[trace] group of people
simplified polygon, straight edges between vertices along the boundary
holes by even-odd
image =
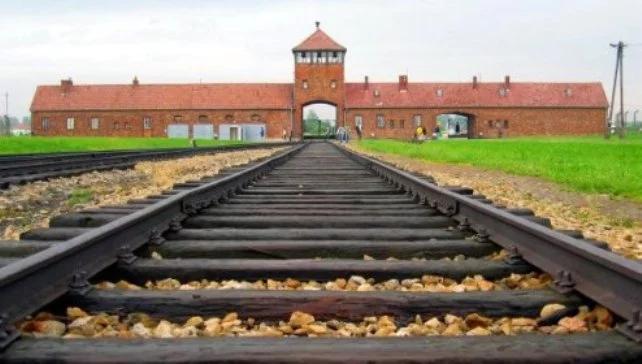
[[[426,127],[422,126],[418,126],[415,132],[414,140],[420,142],[429,139],[428,133],[428,129]],[[436,125],[433,131],[431,138],[437,140],[435,139],[439,139],[441,132],[440,126]]]
[[[338,141],[344,144],[350,141],[350,129],[343,126],[340,126],[336,131],[336,137]],[[355,128],[357,135],[358,139],[361,140],[362,136],[362,130],[360,125],[355,126]]]

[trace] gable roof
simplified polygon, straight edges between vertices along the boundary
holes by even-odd
[[[500,93],[505,87],[504,83],[478,83],[477,88],[473,88],[471,83],[408,83],[407,91],[400,91],[399,83],[392,83],[369,83],[368,90],[364,89],[364,83],[346,83],[346,108],[390,108],[415,107],[563,107],[607,108],[608,102],[601,83],[512,83],[503,97]],[[379,92],[379,96],[375,96],[375,90]]]
[[[292,107],[292,84],[262,83],[249,84],[237,83],[221,83],[219,84],[188,84],[108,85],[72,85],[66,93],[59,85],[38,86],[31,105],[31,111],[95,110],[135,110],[228,109],[288,109]]]
[[[297,46],[293,48],[293,51],[310,51],[315,50],[338,51],[346,51],[346,48],[341,45],[334,40],[325,33],[321,29],[317,28],[318,29]]]

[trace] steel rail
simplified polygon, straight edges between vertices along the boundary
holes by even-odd
[[[483,237],[491,240],[509,251],[513,257],[520,257],[553,276],[556,289],[564,294],[575,290],[613,311],[627,321],[617,326],[619,331],[638,342],[642,342],[642,264],[540,225],[488,204],[483,203],[440,187],[376,159],[361,155],[343,147],[336,146],[352,159],[369,168],[389,182],[394,184],[416,197],[418,201],[432,207],[481,233]]]
[[[69,291],[80,293],[91,288],[86,279],[118,261],[126,261],[133,256],[132,252],[146,243],[155,244],[163,243],[161,234],[186,217],[195,213],[201,209],[217,203],[221,198],[226,198],[243,188],[298,152],[305,145],[298,145],[246,169],[220,179],[171,196],[136,212],[113,221],[67,241],[8,265],[0,269],[0,349],[5,347],[19,335],[11,325]]]

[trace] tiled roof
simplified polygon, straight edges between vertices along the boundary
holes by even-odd
[[[346,108],[363,108],[380,107],[384,108],[407,107],[601,107],[607,107],[607,99],[601,83],[518,83],[512,82],[503,96],[501,90],[505,88],[504,83],[478,83],[476,89],[472,88],[472,83],[408,83],[407,91],[400,91],[399,83],[370,83],[368,89],[364,91],[364,83],[346,83]],[[380,96],[374,96],[377,91]]]
[[[121,85],[72,85],[65,94],[60,86],[38,86],[31,105],[31,111],[79,110],[136,110],[203,109],[289,109],[292,105],[292,84],[265,83],[247,84],[222,84],[177,84]]]
[[[327,34],[320,29],[317,29],[316,31],[297,46],[293,48],[293,51],[306,51],[317,50],[340,51],[346,51],[346,48],[341,45],[328,36]]]
[[[31,107],[32,111],[96,110],[196,110],[219,109],[288,109],[292,107],[292,84],[261,83],[251,84],[222,84],[175,84],[125,85],[72,85],[67,92],[63,92],[61,86],[38,86]],[[408,83],[407,91],[400,91],[399,83],[370,83],[366,91],[363,83],[346,83],[346,108],[461,107],[607,107],[606,95],[600,83],[512,83],[503,96],[504,83],[479,83],[475,90],[470,83]]]

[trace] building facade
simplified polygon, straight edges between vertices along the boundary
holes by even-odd
[[[475,138],[490,138],[533,135],[566,135],[595,134],[603,132],[608,104],[602,85],[598,83],[513,83],[507,75],[502,82],[479,82],[476,77],[466,83],[438,83],[410,82],[407,75],[399,76],[398,82],[381,83],[371,82],[366,75],[362,82],[345,82],[345,60],[347,49],[322,32],[318,23],[315,32],[292,49],[294,60],[294,83],[279,83],[142,84],[135,78],[130,84],[112,85],[76,85],[70,80],[62,80],[59,85],[37,86],[31,107],[33,135],[66,136],[172,137],[181,136],[218,135],[242,139],[242,129],[252,127],[262,139],[279,139],[285,136],[302,137],[303,108],[316,102],[335,106],[337,123],[353,131],[360,125],[364,137],[411,139],[418,125],[432,131],[445,114],[458,116],[453,124],[443,125],[452,136]]]

